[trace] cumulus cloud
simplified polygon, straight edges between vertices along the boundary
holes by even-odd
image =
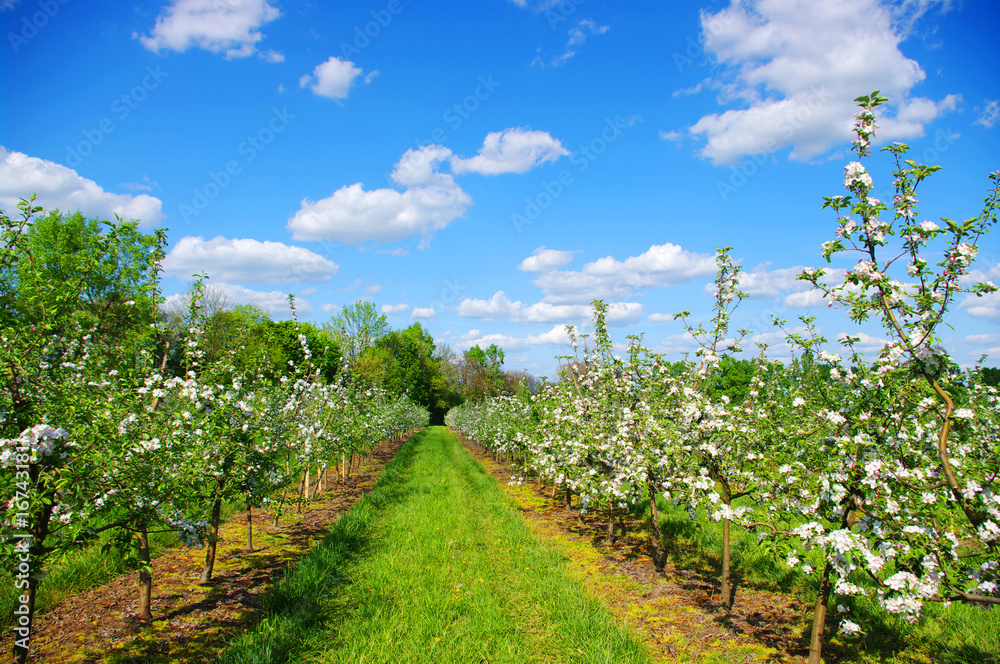
[[[590,322],[593,318],[593,307],[588,304],[554,304],[543,302],[527,305],[519,301],[511,301],[503,291],[498,291],[489,300],[466,298],[460,302],[457,312],[460,316],[490,321],[506,319],[525,324],[571,323]],[[634,302],[616,302],[608,305],[607,320],[608,325],[625,325],[636,322],[640,319],[643,311],[642,304]]]
[[[789,146],[792,160],[809,160],[849,139],[855,106],[851,99],[877,89],[890,99],[892,111],[880,114],[880,141],[922,136],[926,123],[955,108],[961,97],[951,94],[938,101],[910,96],[912,89],[927,76],[916,61],[906,57],[899,48],[913,22],[934,3],[921,3],[922,7],[891,8],[873,0],[731,0],[731,5],[717,12],[701,12],[705,51],[716,59],[723,71],[711,82],[723,102],[737,101],[746,108],[705,115],[688,130],[705,141],[699,155],[718,164],[729,164],[747,155],[768,154]]]
[[[965,336],[963,342],[968,344],[985,345],[1000,344],[1000,334],[994,333],[990,334],[974,334]]]
[[[286,224],[296,240],[330,240],[356,245],[367,241],[392,242],[416,236],[421,238],[421,248],[426,246],[434,232],[446,228],[454,220],[463,216],[473,200],[456,182],[452,173],[441,171],[442,164],[448,163],[457,172],[478,172],[486,174],[526,171],[533,166],[558,157],[561,144],[544,132],[527,132],[518,128],[488,134],[479,156],[456,161],[450,148],[439,145],[429,145],[407,150],[395,165],[390,177],[399,188],[367,190],[359,183],[342,187],[330,196],[319,200],[303,199],[299,210]]]
[[[347,98],[351,86],[354,80],[362,74],[362,69],[358,67],[351,61],[335,57],[331,57],[315,67],[312,73],[303,75],[300,79],[300,87],[309,86],[314,94],[331,99],[338,100]]]
[[[243,286],[220,282],[214,282],[209,285],[210,288],[219,291],[230,305],[237,305],[256,304],[266,311],[272,318],[282,320],[292,318],[287,293],[280,291],[260,291],[249,289]],[[297,315],[301,318],[308,318],[312,316],[313,308],[309,300],[296,296],[295,303]],[[183,294],[176,294],[166,298],[163,307],[169,309],[178,306],[186,307],[188,296]]]
[[[655,352],[661,353],[665,355],[669,358],[679,359],[678,355],[689,354],[693,354],[699,346],[697,341],[688,331],[684,333],[668,336],[654,348]]]
[[[544,246],[538,248],[518,265],[518,269],[525,272],[547,272],[558,268],[570,262],[576,252],[573,251],[549,249]]]
[[[544,290],[544,301],[555,303],[587,303],[596,298],[607,300],[619,300],[630,295],[637,289],[669,286],[677,283],[686,282],[702,276],[714,274],[716,268],[714,255],[690,252],[677,245],[667,243],[662,245],[653,245],[646,252],[620,261],[610,256],[602,258],[587,264],[579,271],[555,270],[541,274],[533,283]]]
[[[14,151],[10,151],[0,145],[0,207],[8,213],[16,212],[18,200],[36,193],[36,203],[49,210],[58,209],[64,212],[80,211],[85,215],[114,220],[116,214],[127,220],[139,220],[142,227],[154,227],[164,220],[161,200],[146,194],[134,195],[108,193],[93,181],[82,177],[74,170],[62,165]]]
[[[284,62],[285,58],[284,54],[280,52],[273,50],[270,50],[259,53],[259,57],[264,60],[271,63],[279,63]]]
[[[264,37],[258,28],[280,17],[280,10],[265,0],[241,0],[237,2],[221,2],[217,0],[176,0],[157,17],[151,36],[141,36],[140,41],[145,48],[154,52],[166,49],[182,52],[192,47],[203,49],[215,53],[223,52],[227,59],[246,57],[256,52],[256,44]]]
[[[523,337],[512,336],[498,333],[484,334],[477,329],[470,330],[467,334],[455,338],[451,341],[457,349],[464,350],[474,346],[487,347],[493,343],[509,352],[539,346],[570,347],[570,341],[564,325],[555,325],[549,331],[535,335],[530,335]]]
[[[995,320],[1000,319],[1000,292],[995,292],[980,296],[969,294],[963,299],[959,306],[967,311],[969,315],[974,317]]]
[[[524,173],[537,166],[570,154],[559,141],[546,132],[528,130],[521,128],[511,128],[500,132],[490,132],[486,137],[482,147],[476,156],[468,158],[451,156],[451,165],[453,173],[460,174],[471,172],[487,175],[496,175],[504,173]]]
[[[389,315],[402,313],[409,310],[409,305],[405,303],[401,303],[397,304],[383,304],[380,311],[384,314],[389,314]]]
[[[841,333],[837,335],[838,342],[843,343],[846,338],[851,337],[858,340],[854,343],[854,348],[860,352],[869,354],[876,353],[881,350],[890,341],[887,339],[873,336],[864,332],[859,331],[850,333]]]
[[[391,242],[419,235],[426,243],[435,231],[445,228],[455,219],[463,215],[473,200],[455,182],[450,174],[436,172],[437,164],[452,153],[446,148],[433,145],[407,151],[396,165],[392,175],[394,181],[407,188],[402,191],[391,188],[367,190],[359,183],[343,187],[327,198],[315,202],[304,198],[299,210],[286,224],[296,240],[332,240],[355,245],[368,241]]]
[[[165,273],[185,277],[202,272],[208,273],[212,279],[228,282],[268,284],[307,282],[311,283],[327,281],[338,273],[339,265],[307,249],[276,242],[247,239],[216,237],[208,241],[201,237],[188,236],[182,238],[171,250],[162,263]]]
[[[436,311],[430,307],[416,307],[412,310],[411,315],[414,319],[423,320],[433,319],[436,315]]]
[[[739,289],[753,299],[779,299],[784,306],[793,307],[810,307],[826,303],[825,297],[819,290],[812,290],[812,285],[797,278],[805,270],[806,266],[795,266],[786,268],[768,269],[768,264],[762,264],[752,269],[741,272],[739,280]],[[828,287],[843,283],[844,273],[837,270],[828,270],[826,275],[819,280]],[[715,288],[714,283],[705,285],[705,293],[714,296]]]

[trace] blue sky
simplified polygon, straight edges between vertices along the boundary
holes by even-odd
[[[841,194],[855,97],[879,89],[892,100],[880,120],[879,144],[900,140],[913,146],[912,158],[945,167],[919,190],[923,218],[976,216],[989,171],[1000,169],[999,6],[991,0],[759,0],[699,2],[609,2],[598,0],[389,0],[317,3],[285,0],[192,0],[85,3],[79,0],[0,0],[4,97],[0,105],[0,207],[8,211],[33,191],[46,207],[141,219],[144,228],[169,227],[170,247],[163,284],[167,297],[185,292],[193,273],[205,271],[233,303],[257,301],[277,318],[288,318],[285,293],[296,293],[301,318],[320,323],[357,298],[373,299],[397,329],[421,321],[439,341],[461,351],[476,343],[503,345],[509,367],[552,376],[556,355],[568,353],[564,325],[586,323],[595,296],[610,302],[614,338],[643,333],[646,345],[676,358],[695,347],[671,314],[689,309],[695,319],[709,319],[715,247],[728,245],[747,273],[744,289],[751,293],[733,320],[785,354],[769,318],[815,314],[826,337],[862,332],[864,347],[880,348],[881,330],[857,327],[793,279],[803,267],[821,265],[820,244],[832,238],[837,222],[819,207],[824,196]],[[946,346],[965,364],[987,352],[1000,365],[1000,297],[993,295],[954,306]],[[976,275],[1000,283],[1000,236],[992,235],[981,246]],[[870,169],[883,199],[890,199],[891,165],[879,154]],[[849,255],[834,265],[842,270],[857,260]]]

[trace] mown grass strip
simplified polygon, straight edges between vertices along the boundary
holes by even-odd
[[[496,483],[445,428],[434,427],[414,437],[384,470],[373,492],[351,510],[270,596],[265,618],[255,631],[234,642],[221,660],[228,663],[294,662],[508,662],[518,664],[532,662],[623,663],[651,661],[644,648],[577,584],[564,574],[562,555],[537,542]]]

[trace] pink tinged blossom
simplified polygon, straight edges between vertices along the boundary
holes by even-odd
[[[856,623],[850,620],[845,619],[840,626],[840,632],[848,636],[852,636],[861,632],[860,626]]]
[[[848,164],[845,168],[845,177],[844,186],[850,188],[856,183],[860,183],[864,188],[871,189],[872,185],[872,178],[865,170],[864,166],[859,162],[855,161]]]

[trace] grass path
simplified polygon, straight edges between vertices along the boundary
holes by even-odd
[[[564,572],[562,555],[538,543],[497,484],[445,428],[435,426],[414,437],[384,470],[373,492],[341,519],[326,538],[269,597],[268,616],[257,629],[232,645],[223,662],[340,662],[515,663],[542,662],[621,663],[652,661],[638,641]]]

